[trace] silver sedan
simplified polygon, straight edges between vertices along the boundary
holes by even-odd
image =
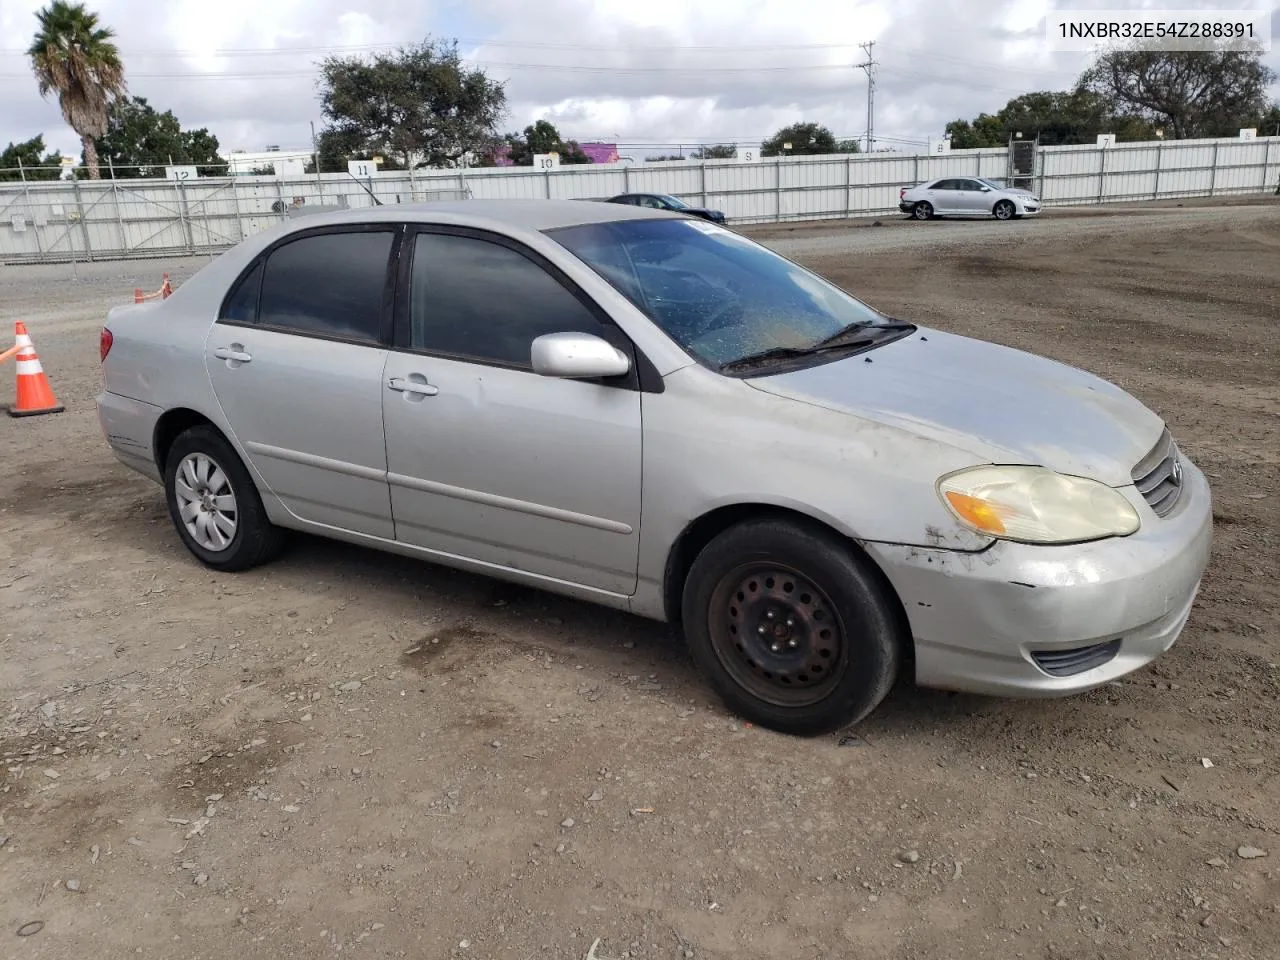
[[[918,220],[928,220],[936,216],[961,217],[993,217],[998,220],[1009,220],[1026,216],[1037,216],[1041,210],[1040,200],[1033,192],[1020,188],[1007,187],[986,179],[949,177],[936,179],[913,187],[900,189],[899,209]]]
[[[287,223],[239,243],[161,301],[112,309],[100,337],[105,385],[97,400],[103,434],[119,460],[162,485],[177,534],[196,559],[219,571],[245,570],[271,558],[296,530],[461,568],[679,624],[702,671],[732,709],[761,725],[805,735],[830,730],[867,716],[902,674],[924,685],[996,695],[1055,696],[1090,689],[1143,666],[1169,648],[1185,625],[1210,553],[1212,500],[1204,475],[1180,451],[1160,417],[1110,382],[1043,358],[888,317],[763,246],[707,221],[617,204],[574,201],[468,201],[344,211]]]

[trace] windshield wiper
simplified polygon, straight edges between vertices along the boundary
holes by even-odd
[[[720,364],[718,368],[721,371],[731,371],[769,362],[794,358],[808,356],[825,349],[816,345],[805,347],[776,347],[743,356]]]
[[[815,348],[824,349],[828,347],[850,345],[849,337],[853,334],[864,334],[856,338],[851,343],[858,345],[863,345],[863,339],[872,342],[879,339],[876,332],[898,332],[904,330],[914,329],[915,324],[894,320],[890,317],[890,322],[881,324],[852,323],[815,344]]]
[[[760,364],[814,355],[837,350],[857,349],[874,345],[884,338],[881,334],[914,329],[915,324],[899,321],[892,321],[884,324],[874,325],[859,323],[851,324],[818,342],[805,347],[774,347],[725,362],[718,367],[721,372],[738,370]]]

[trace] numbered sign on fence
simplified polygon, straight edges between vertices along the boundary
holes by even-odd
[[[1241,128],[1239,131],[1239,139],[1246,140],[1254,140],[1257,136],[1257,128]]]
[[[549,153],[547,154],[539,154],[533,156],[533,164],[535,169],[540,170],[547,170],[559,168],[560,162],[559,153]]]
[[[378,172],[376,162],[369,160],[348,161],[348,170],[350,175],[358,179],[368,179],[376,176]]]
[[[198,175],[197,166],[166,166],[166,178],[170,180],[179,181],[196,180]]]
[[[758,161],[759,156],[759,152],[757,148],[736,148],[734,158],[739,162],[749,163]]]
[[[1098,134],[1096,137],[1096,145],[1099,147],[1108,148],[1114,146],[1116,143],[1116,135],[1112,134]]]
[[[929,153],[932,155],[942,155],[950,152],[951,144],[950,140],[945,138],[940,140],[931,140],[929,144]]]

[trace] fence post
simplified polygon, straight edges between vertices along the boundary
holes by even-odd
[[[93,252],[85,218],[85,212],[81,197],[81,193],[78,180],[73,178],[72,182],[77,211],[77,218],[81,228],[81,232],[85,247],[85,258],[88,262],[93,260]],[[74,273],[74,242],[70,243]],[[68,236],[70,241],[70,232]]]
[[[782,195],[781,178],[781,153],[775,158],[775,218],[779,223],[782,218],[782,206],[781,199]]]
[[[1211,164],[1211,180],[1209,197],[1214,196],[1216,191],[1216,177],[1218,165],[1219,141],[1215,140],[1213,146],[1213,150]]]
[[[195,254],[194,234],[189,214],[189,210],[184,183],[178,179],[175,183],[178,192],[180,216],[189,253]]]
[[[1105,146],[1099,147],[1101,152],[1097,203],[1102,204],[1105,193],[1106,169],[1106,160],[1109,148]]]
[[[21,157],[18,157],[18,166],[22,185],[24,215],[32,220],[32,228],[36,241],[38,259],[44,260],[44,253],[39,234],[39,228],[35,226],[31,208],[30,189],[25,177],[25,171],[22,164]]]
[[[920,154],[913,155],[913,186],[920,184]]]
[[[1163,141],[1157,142],[1157,155],[1155,171],[1155,179],[1152,200],[1158,200],[1160,196],[1160,182],[1162,167]]]
[[[551,172],[549,168],[544,171],[545,198],[550,200],[552,195],[551,186]]]
[[[122,252],[128,252],[128,243],[126,231],[124,226],[119,195],[117,184],[113,174],[111,184],[113,204],[115,208]]]
[[[851,154],[846,156],[845,185],[845,195],[846,199],[845,208],[845,219],[851,218],[852,208],[852,200],[851,196],[853,160]]]
[[[628,164],[623,165],[623,171],[624,187],[623,194],[630,193],[629,174],[630,165]]]
[[[234,174],[230,174],[230,169],[229,167],[230,185],[239,239],[244,240],[246,236],[242,216],[238,193],[238,186],[239,180]]]
[[[705,209],[707,206],[706,175],[706,159],[701,160],[700,171],[700,182],[701,204]]]

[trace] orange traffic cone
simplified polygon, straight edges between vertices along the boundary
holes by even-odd
[[[16,353],[16,402],[8,411],[11,417],[29,416],[62,412],[66,408],[58,403],[33,346],[23,321],[16,321],[15,326],[15,347],[6,353]]]

